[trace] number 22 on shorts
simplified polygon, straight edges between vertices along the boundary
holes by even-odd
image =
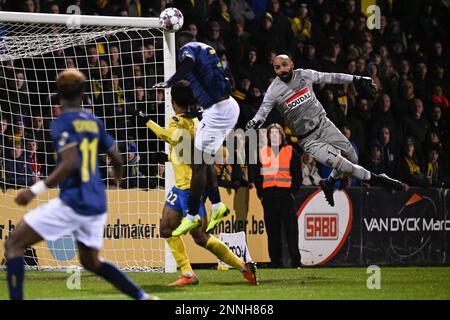
[[[171,191],[170,191],[167,197],[166,202],[167,202],[172,205],[175,205],[175,202],[177,198],[177,194],[175,194]]]

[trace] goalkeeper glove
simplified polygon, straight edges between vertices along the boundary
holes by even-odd
[[[163,88],[169,88],[169,87],[167,83],[168,82],[158,82],[160,83],[156,83],[155,86],[154,84],[152,88],[160,89]]]
[[[366,94],[371,98],[375,98],[377,90],[375,82],[369,77],[357,76],[353,76],[353,82],[357,88],[359,87]]]
[[[245,128],[246,130],[253,129],[257,129],[261,127],[264,122],[261,120],[251,119],[247,124]]]
[[[134,109],[133,114],[137,119],[141,119],[145,122],[148,122],[150,119],[149,115],[145,114],[142,110],[135,110]]]

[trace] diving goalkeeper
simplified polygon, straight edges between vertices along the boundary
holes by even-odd
[[[403,184],[399,181],[393,179],[384,174],[375,174],[358,165],[358,158],[354,149],[347,139],[327,117],[323,107],[316,97],[313,91],[313,84],[317,83],[340,84],[353,83],[367,93],[373,96],[376,88],[371,78],[339,73],[324,73],[306,69],[294,69],[294,63],[288,55],[278,55],[273,60],[273,66],[277,77],[271,84],[255,117],[247,123],[246,129],[259,128],[265,121],[271,110],[276,107],[284,119],[286,126],[290,128],[294,136],[298,137],[300,147],[306,152],[310,154],[319,162],[333,169],[329,177],[319,182],[329,204],[334,207],[334,182],[345,174],[375,185],[383,187],[389,190],[403,190]]]

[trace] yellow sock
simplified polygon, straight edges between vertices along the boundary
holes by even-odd
[[[212,236],[210,236],[206,244],[206,248],[222,261],[231,266],[239,270],[241,270],[245,265],[244,261],[243,261],[234,254],[224,243]]]
[[[177,265],[181,270],[182,274],[189,273],[193,273],[193,271],[189,260],[187,255],[185,246],[184,242],[181,237],[177,236],[173,237],[171,237],[166,239],[173,255],[176,261]]]

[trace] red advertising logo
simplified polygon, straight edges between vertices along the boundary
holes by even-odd
[[[305,240],[338,240],[338,233],[339,225],[338,227],[339,215],[337,214],[326,214],[307,213],[305,216]]]

